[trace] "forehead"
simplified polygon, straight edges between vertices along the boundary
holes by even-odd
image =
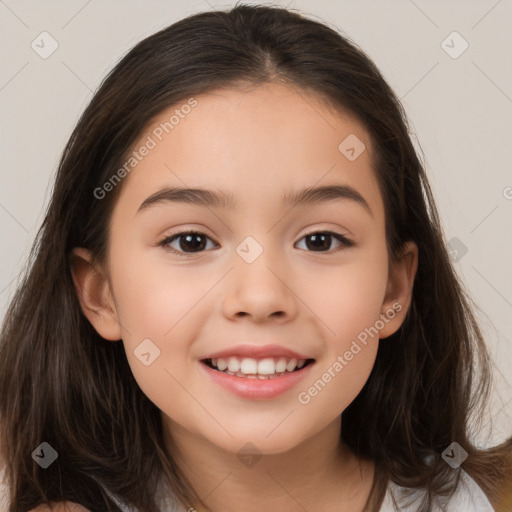
[[[352,186],[361,192],[378,210],[382,208],[377,182],[372,166],[372,150],[370,138],[359,122],[352,116],[330,107],[314,94],[294,86],[272,83],[241,89],[223,89],[212,91],[193,98],[195,104],[188,99],[165,110],[153,119],[132,147],[132,151],[139,151],[139,160],[124,180],[120,200],[122,207],[135,213],[145,198],[164,186],[197,187],[228,191],[236,198],[236,204],[241,207],[252,202],[277,202],[290,190],[338,183]],[[150,148],[142,158],[139,150],[145,146]]]

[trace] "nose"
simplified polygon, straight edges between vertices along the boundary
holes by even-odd
[[[298,297],[294,289],[291,273],[289,269],[285,271],[275,256],[268,251],[264,251],[253,263],[248,263],[242,259],[235,261],[235,266],[227,278],[225,288],[223,303],[223,311],[226,317],[232,320],[247,317],[257,323],[262,323],[271,320],[281,323],[292,321],[296,317],[298,310]]]

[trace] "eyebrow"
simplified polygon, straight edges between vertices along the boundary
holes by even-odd
[[[144,200],[137,211],[137,215],[141,211],[155,205],[169,202],[174,203],[182,203],[211,208],[236,209],[239,205],[231,192],[217,190],[217,191],[199,188],[164,187]],[[361,205],[373,218],[373,214],[367,202],[359,192],[350,186],[346,185],[328,185],[314,188],[310,187],[284,194],[281,198],[282,205],[292,207],[310,205],[336,200],[349,200]]]

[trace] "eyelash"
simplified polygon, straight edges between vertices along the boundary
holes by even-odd
[[[192,252],[188,253],[171,248],[168,244],[181,237],[191,234],[197,234],[205,237],[211,240],[211,238],[201,232],[193,230],[187,230],[168,235],[157,244],[162,247],[167,251],[176,254],[181,257],[191,257],[205,251]],[[332,236],[342,244],[339,248],[326,251],[306,251],[309,252],[314,252],[330,254],[339,250],[344,246],[347,248],[353,246],[354,242],[345,236],[335,232],[319,230],[304,235],[300,240],[309,236],[317,234],[326,234]]]

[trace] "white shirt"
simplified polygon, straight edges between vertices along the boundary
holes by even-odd
[[[495,512],[483,491],[469,475],[461,469],[460,481],[454,494],[450,499],[439,497],[433,498],[434,504],[431,512]],[[417,509],[414,503],[400,503],[399,500],[401,487],[390,481],[380,512],[396,512],[397,509],[401,512],[416,512]],[[416,491],[416,496],[421,498],[421,491]],[[398,509],[394,507],[394,502],[393,497],[398,505]]]
[[[453,496],[448,500],[446,498],[436,497],[432,512],[494,512],[493,508],[482,490],[468,474],[461,470],[461,476],[459,484]],[[416,491],[416,494],[405,503],[400,503],[400,492],[402,488],[391,481],[379,512],[416,512],[417,502],[409,503],[416,497],[421,497],[422,491]],[[188,509],[181,505],[177,504],[173,497],[166,493],[162,487],[159,487],[159,491],[157,497],[162,512],[187,512]],[[123,512],[139,512],[137,509],[126,506],[109,493],[112,498],[116,502]],[[394,501],[396,501],[398,508],[395,508]]]

